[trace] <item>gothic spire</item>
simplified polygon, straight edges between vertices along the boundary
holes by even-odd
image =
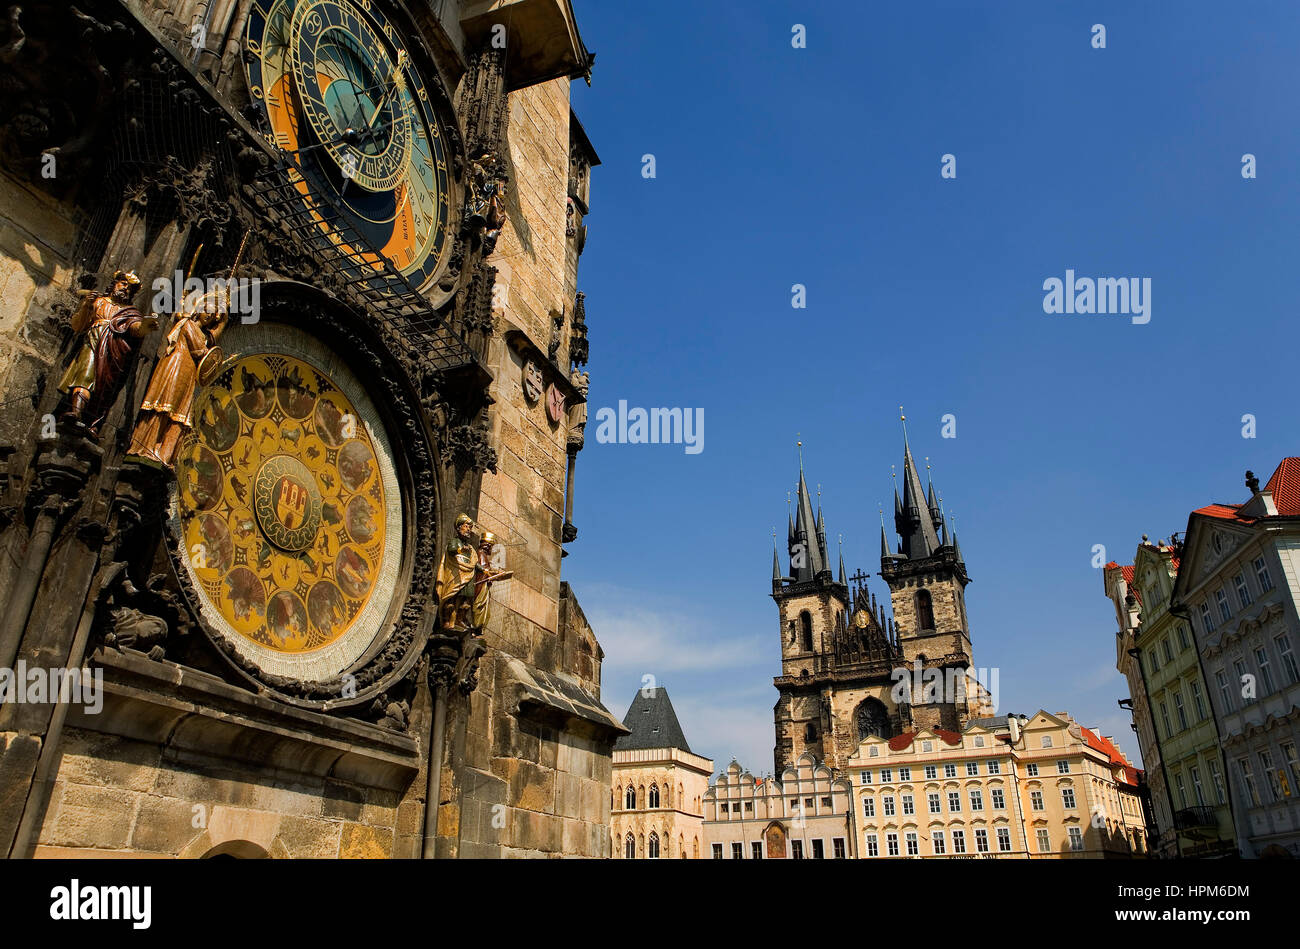
[[[810,495],[805,479],[801,460],[794,530],[794,543],[791,549],[791,565],[790,576],[797,582],[807,581],[828,568],[823,555],[823,544],[819,541],[817,523],[813,513]]]
[[[900,515],[896,515],[896,525],[902,541],[901,551],[908,559],[923,559],[931,556],[940,546],[929,507],[910,448],[905,437],[905,450],[903,480],[904,486]]]

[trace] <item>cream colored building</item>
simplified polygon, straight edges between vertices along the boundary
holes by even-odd
[[[1145,851],[1142,814],[1137,792],[1137,773],[1111,741],[1079,725],[1067,715],[1054,716],[1042,711],[1031,718],[1012,716],[971,720],[962,734],[940,729],[909,732],[888,739],[869,736],[845,762],[854,793],[855,850],[863,857],[957,858],[1130,857]]]
[[[630,706],[623,725],[630,731],[616,742],[613,757],[613,788],[611,802],[611,856],[628,859],[699,858],[702,854],[702,803],[712,771],[713,761],[690,751],[665,688],[640,689]]]
[[[704,821],[705,855],[713,859],[839,859],[855,857],[851,786],[844,778],[817,761],[811,754],[805,753],[783,771],[780,780],[755,778],[734,760],[704,796]]]

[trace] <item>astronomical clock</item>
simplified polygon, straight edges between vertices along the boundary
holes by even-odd
[[[403,41],[376,1],[369,0],[253,0],[248,17],[245,58],[249,95],[263,113],[268,141],[296,158],[302,172],[295,185],[315,210],[319,227],[346,251],[351,250],[334,225],[340,209],[366,240],[418,287],[427,286],[443,264],[452,241],[451,183],[447,135],[438,114],[439,95],[431,94]]]

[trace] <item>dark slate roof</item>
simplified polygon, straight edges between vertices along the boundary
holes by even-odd
[[[1007,716],[1002,716],[983,718],[973,718],[968,721],[967,726],[967,730],[974,727],[980,727],[988,730],[992,730],[1001,727],[1007,727]]]
[[[692,754],[666,690],[660,687],[638,690],[623,721],[630,734],[622,736],[615,743],[615,750],[633,750],[659,748],[676,748]]]

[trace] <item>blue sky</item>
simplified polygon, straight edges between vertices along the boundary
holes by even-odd
[[[669,690],[693,748],[724,766],[733,755],[757,773],[771,770],[773,677],[779,670],[777,610],[769,595],[773,528],[783,531],[802,437],[808,481],[820,484],[832,547],[841,532],[849,570],[879,571],[878,505],[892,502],[890,468],[903,458],[897,405],[905,405],[914,454],[929,457],[973,579],[967,597],[977,666],[999,668],[1002,712],[1065,711],[1115,737],[1136,761],[1136,740],[1116,702],[1127,690],[1114,665],[1114,620],[1091,549],[1128,563],[1143,532],[1154,540],[1185,529],[1188,511],[1211,501],[1244,502],[1247,467],[1266,479],[1282,456],[1300,453],[1293,413],[1300,125],[1295,119],[1300,3],[887,3],[665,0],[654,4],[574,0],[585,42],[598,55],[591,88],[574,84],[574,106],[600,154],[578,286],[588,294],[592,422],[578,468],[575,522],[581,533],[563,566],[606,651],[603,698],[620,718],[646,674]],[[704,409],[704,451],[688,456],[680,445],[597,444],[594,411],[619,403]],[[1045,315],[1043,282],[1070,269],[1080,276],[1151,278],[1151,322],[1135,326],[1126,315]],[[807,49],[791,48],[792,24],[806,25]],[[1256,155],[1258,178],[1242,179],[1242,154]],[[791,285],[807,286],[807,308],[791,308]],[[1092,23],[1107,26],[1106,49],[1091,47]],[[941,416],[955,415],[957,438],[940,438]],[[956,156],[956,179],[940,178],[943,154]],[[1257,438],[1241,437],[1245,413],[1257,417]],[[656,178],[641,176],[644,154],[655,155]]]

